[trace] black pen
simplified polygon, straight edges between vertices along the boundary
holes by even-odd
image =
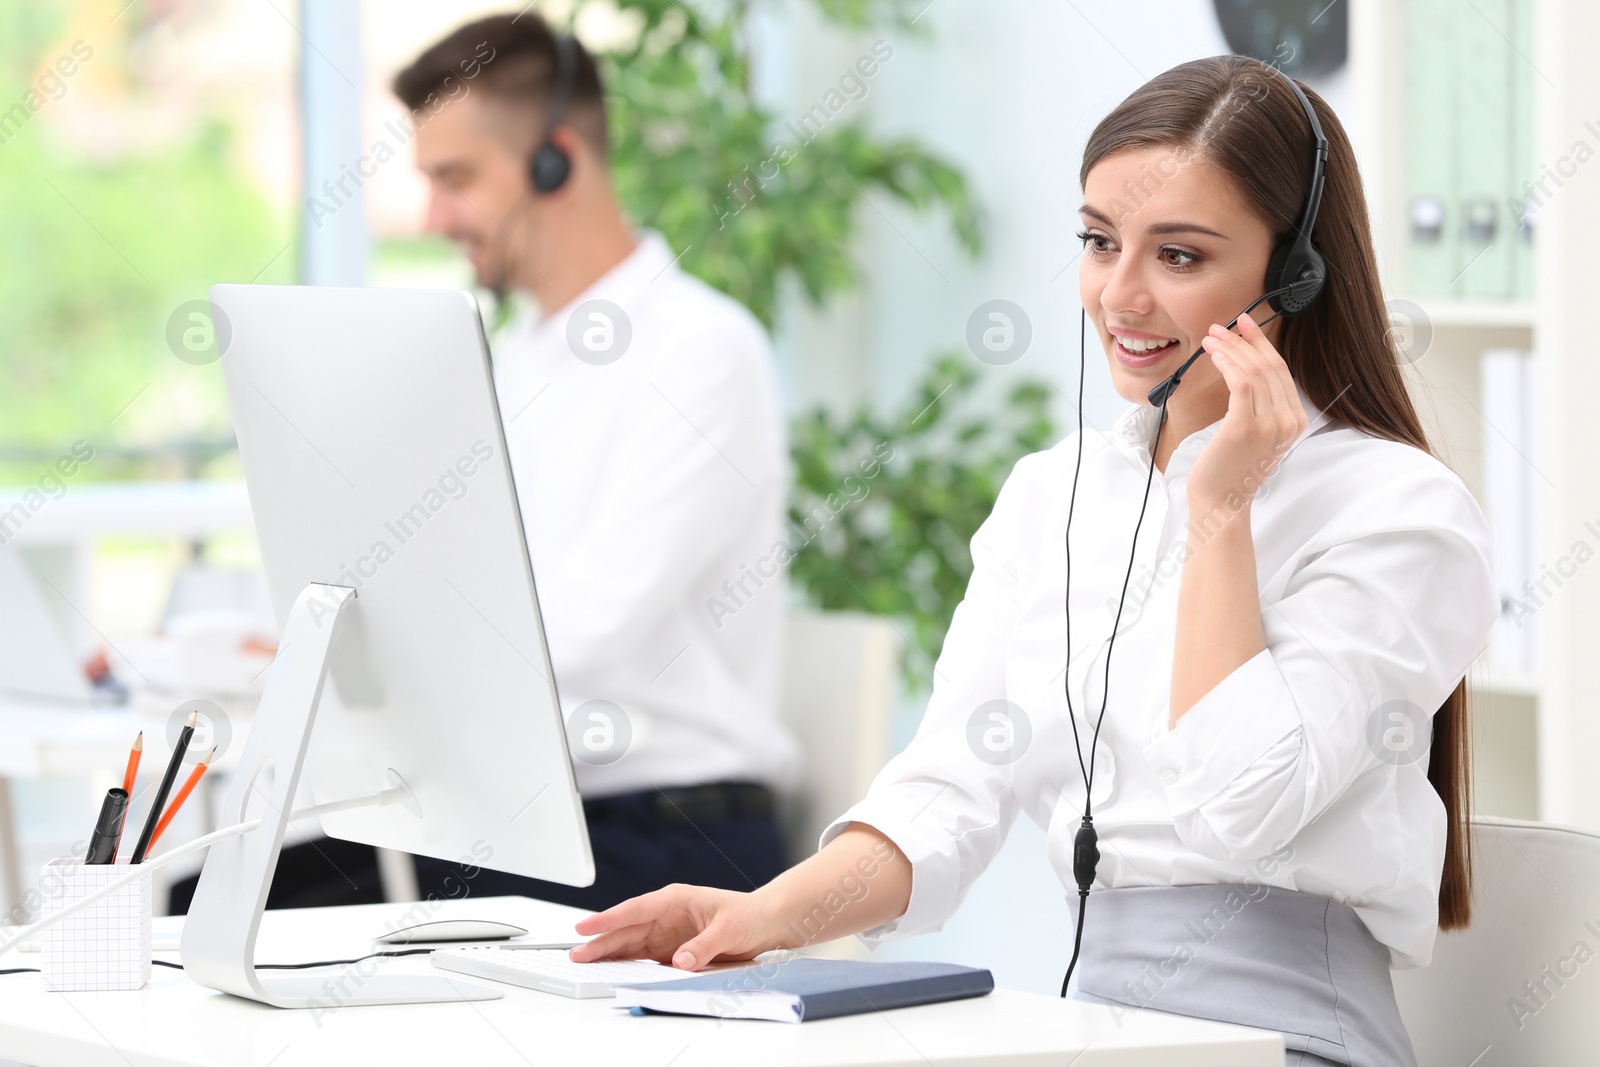
[[[149,814],[140,834],[134,851],[130,863],[139,864],[143,862],[162,810],[165,806],[169,794],[195,729],[197,721],[197,712],[191,712],[186,724],[182,730],[154,798]]]
[[[129,795],[125,789],[111,787],[106,794],[98,820],[91,837],[85,864],[101,865],[113,863],[128,805]]]

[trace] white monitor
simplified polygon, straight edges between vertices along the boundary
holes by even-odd
[[[282,636],[224,818],[286,817],[301,764],[324,829],[331,836],[574,885],[592,884],[594,869],[543,629],[478,310],[464,292],[218,285],[211,292],[216,337],[265,570]],[[193,938],[202,982],[282,1006],[312,1006],[291,979],[230,975],[240,949],[253,953],[254,936],[218,950],[234,935],[219,932],[234,896],[265,898],[282,825],[267,856],[255,832],[212,846],[185,928],[186,968]]]
[[[18,546],[0,543],[0,692],[19,697],[38,698],[80,705],[90,703],[93,690],[79,665],[74,661],[69,635],[64,632],[57,614],[51,611],[30,564]]]

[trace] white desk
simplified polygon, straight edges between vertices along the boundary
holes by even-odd
[[[279,1010],[201,988],[179,971],[156,966],[149,986],[134,992],[56,993],[45,991],[38,974],[0,975],[0,1058],[47,1067],[246,1065],[253,1067],[335,1064],[600,1065],[787,1067],[798,1065],[1012,1065],[1120,1067],[1283,1067],[1281,1035],[1149,1012],[1117,1018],[1100,1006],[1005,990],[978,999],[800,1024],[662,1016],[630,1017],[604,1000],[579,1001],[472,978],[506,992],[503,1000],[475,1003],[344,1007],[323,1012]],[[429,908],[426,917],[483,916],[512,918],[539,940],[568,940],[580,911],[515,897],[267,912],[257,951],[261,963],[353,958],[375,948],[368,939],[406,909]],[[366,962],[389,972],[435,973],[424,955]],[[337,980],[359,981],[360,968],[328,968],[330,1001],[337,999]],[[0,966],[38,966],[39,954],[12,952],[0,957]],[[173,930],[182,919],[157,919],[157,929]]]
[[[201,540],[223,533],[254,534],[254,525],[244,481],[97,483],[73,480],[65,494],[34,510],[23,506],[28,515],[21,524],[6,525],[7,544],[27,549],[33,563],[76,610],[62,612],[62,621],[75,649],[96,644],[99,637],[76,612],[88,613],[91,559],[96,541],[111,534]],[[14,507],[35,485],[0,485],[0,514]]]
[[[185,538],[204,537],[223,531],[253,532],[254,528],[245,482],[239,481],[210,481],[71,484],[68,492],[40,508],[14,531],[16,544],[78,544],[106,534],[143,534]],[[0,509],[9,509],[35,487],[30,485],[0,486]]]

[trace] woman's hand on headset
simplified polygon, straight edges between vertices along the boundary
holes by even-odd
[[[1239,334],[1214,324],[1202,344],[1229,387],[1229,404],[1218,431],[1202,450],[1188,476],[1187,489],[1192,509],[1197,502],[1208,508],[1220,505],[1236,512],[1251,500],[1305,427],[1308,421],[1294,382],[1283,359],[1252,318],[1242,313],[1238,320]]]

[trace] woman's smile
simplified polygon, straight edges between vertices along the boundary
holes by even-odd
[[[1125,367],[1135,370],[1143,369],[1159,364],[1181,348],[1180,339],[1123,327],[1107,327],[1113,342],[1111,346],[1116,357]]]

